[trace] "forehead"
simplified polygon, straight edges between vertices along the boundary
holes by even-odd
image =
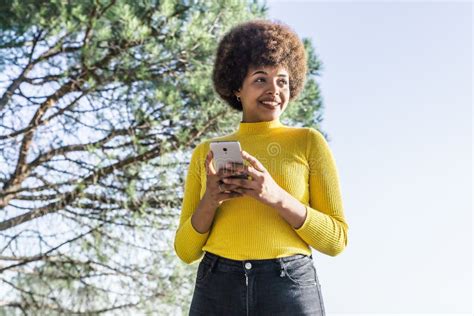
[[[261,66],[255,67],[250,65],[247,73],[247,77],[248,77],[259,74],[275,76],[284,75],[288,75],[287,69],[281,66]]]

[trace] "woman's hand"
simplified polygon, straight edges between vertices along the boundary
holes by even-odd
[[[222,177],[221,179],[224,184],[220,186],[226,190],[230,190],[250,196],[267,205],[274,206],[280,202],[282,196],[285,196],[286,191],[285,191],[277,184],[263,165],[254,157],[244,151],[241,151],[243,158],[250,163],[250,166],[246,166],[241,164],[233,164],[229,169],[233,170],[233,174],[246,174],[251,176],[252,180],[244,179],[229,178],[227,174],[226,177]]]
[[[221,205],[225,201],[237,197],[243,196],[243,194],[232,190],[232,187],[225,187],[221,180],[224,177],[230,176],[230,172],[227,170],[220,170],[217,173],[212,163],[213,155],[212,151],[209,151],[206,157],[205,165],[207,178],[206,183],[206,190],[205,194],[203,198],[207,199],[210,202],[217,207]]]

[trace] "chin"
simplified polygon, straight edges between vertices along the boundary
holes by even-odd
[[[277,119],[281,116],[281,112],[277,112],[279,113],[275,113],[264,115],[262,116],[266,118],[265,121],[269,121]]]

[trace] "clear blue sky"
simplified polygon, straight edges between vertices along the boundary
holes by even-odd
[[[328,315],[367,313],[387,314],[394,313],[412,314],[425,313],[472,313],[472,80],[473,4],[469,2],[322,2],[268,1],[270,18],[281,20],[290,25],[301,37],[311,37],[324,67],[322,76],[318,78],[325,104],[325,120],[321,127],[330,134],[330,143],[339,171],[346,215],[350,227],[348,248],[339,256],[331,257],[315,252],[314,256]]]

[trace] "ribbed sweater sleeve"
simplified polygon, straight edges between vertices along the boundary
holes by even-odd
[[[343,251],[347,243],[348,226],[345,220],[338,173],[333,155],[323,135],[318,131],[309,127],[307,135],[307,142],[306,155],[308,160],[309,170],[309,206],[306,206],[307,210],[307,216],[302,226],[294,231],[309,245],[313,248],[328,255],[335,256]]]
[[[179,225],[175,235],[174,246],[175,251],[179,258],[186,263],[191,263],[201,258],[203,254],[202,248],[209,236],[209,232],[202,234],[195,230],[191,223],[191,219],[192,215],[199,204],[201,199],[201,172],[204,172],[204,159],[202,153],[204,149],[203,143],[201,143],[193,151],[185,181],[184,194]]]

